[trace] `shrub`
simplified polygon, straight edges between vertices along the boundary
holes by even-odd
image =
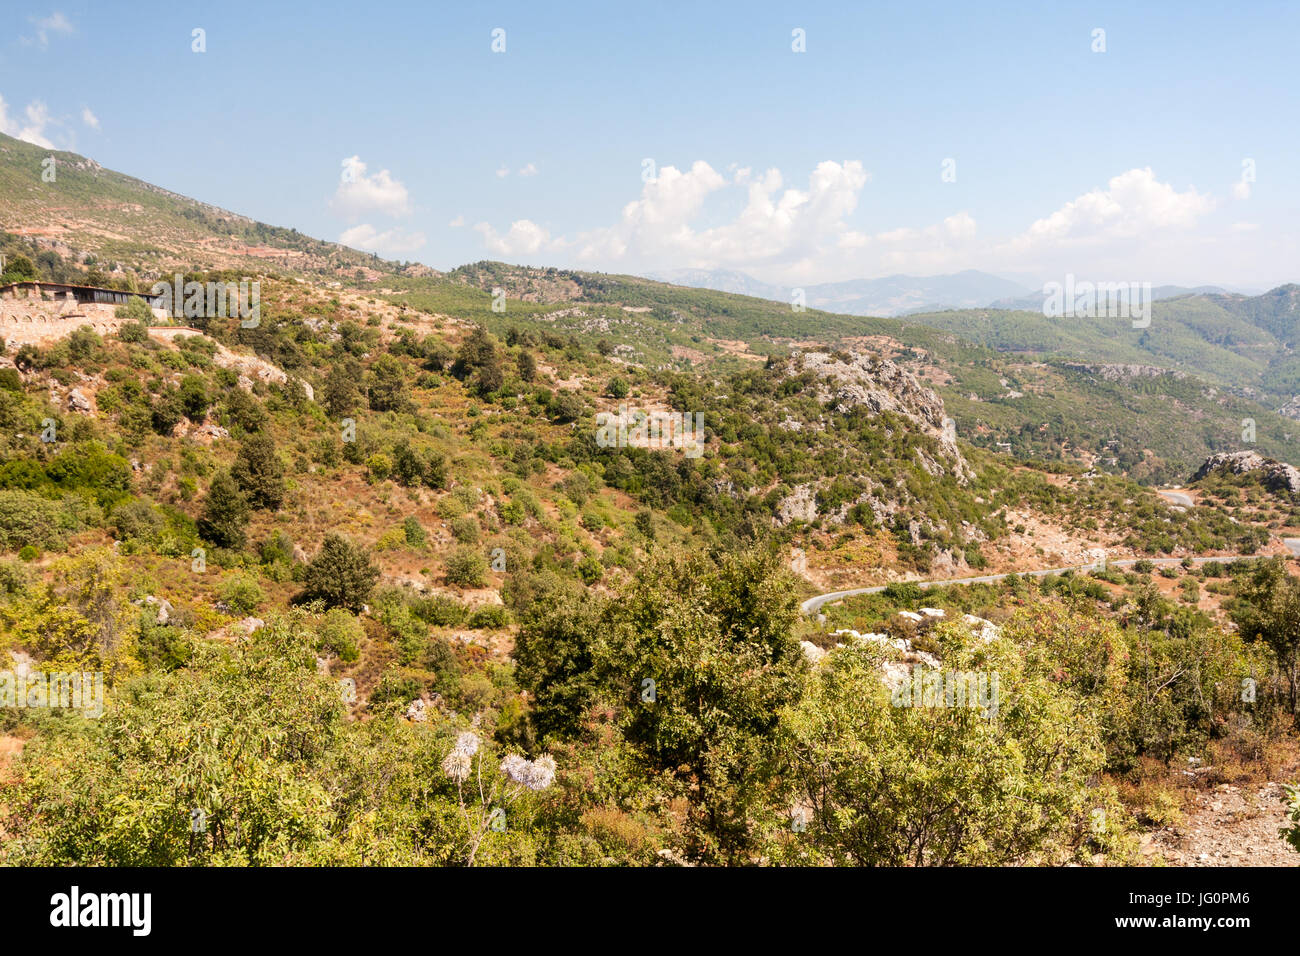
[[[355,662],[359,657],[359,647],[364,635],[364,629],[360,620],[343,608],[334,608],[325,613],[317,630],[318,639],[317,650],[335,654],[345,662]]]
[[[486,573],[488,568],[486,559],[475,547],[459,547],[446,559],[446,579],[448,583],[468,588],[484,587]]]
[[[471,513],[452,519],[451,530],[454,538],[461,544],[477,544],[479,540],[480,530],[477,519]]]
[[[135,539],[151,545],[156,540],[162,531],[164,523],[163,519],[149,502],[137,499],[118,506],[112,513],[112,517],[116,538],[123,541]]]
[[[470,616],[468,622],[468,627],[472,629],[481,629],[486,630],[501,629],[507,626],[509,621],[509,614],[503,606],[495,605],[485,605],[475,610]]]
[[[0,543],[6,551],[29,545],[37,546],[48,550],[61,547],[63,542],[58,530],[60,511],[58,504],[36,494],[18,489],[0,490]]]
[[[412,515],[406,518],[403,524],[403,531],[407,546],[411,548],[420,548],[424,546],[426,539],[426,532],[416,517]]]
[[[134,296],[125,304],[117,306],[114,313],[117,318],[130,320],[141,327],[142,338],[136,339],[128,339],[125,334],[128,326],[124,326],[120,334],[124,341],[144,341],[143,336],[148,334],[143,331],[153,319],[153,314],[147,302],[142,297]]]
[[[261,604],[266,596],[254,578],[244,575],[235,575],[226,579],[221,586],[220,599],[234,614],[243,615],[252,614]]]

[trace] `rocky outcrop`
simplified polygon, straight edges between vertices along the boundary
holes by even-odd
[[[909,421],[919,430],[933,437],[939,445],[939,461],[923,455],[922,466],[933,474],[950,470],[964,484],[973,474],[956,445],[955,432],[938,395],[922,383],[911,373],[892,361],[861,353],[811,351],[793,354],[784,369],[789,376],[811,371],[817,378],[817,397],[822,404],[831,406],[836,413],[843,414],[857,407],[864,407],[874,414],[893,413]]]
[[[1167,375],[1179,380],[1187,378],[1187,373],[1151,365],[1135,364],[1098,364],[1067,362],[1062,367],[1098,377],[1110,382],[1136,378],[1154,378]]]
[[[1279,415],[1290,418],[1294,420],[1300,420],[1300,395],[1296,395],[1286,402],[1282,407],[1277,410]]]
[[[1227,473],[1237,475],[1258,474],[1262,484],[1271,491],[1300,494],[1300,471],[1291,465],[1267,458],[1251,450],[1211,455],[1192,477],[1194,482],[1216,473]]]

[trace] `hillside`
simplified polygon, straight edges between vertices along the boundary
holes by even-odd
[[[24,171],[34,154],[7,141],[0,153],[6,269],[140,289],[174,268],[204,286],[253,274],[261,284],[258,322],[205,312],[168,325],[143,304],[86,307],[39,296],[4,300],[0,393],[0,646],[15,674],[98,674],[101,710],[0,702],[0,862],[9,865],[1119,865],[1143,862],[1142,837],[1175,827],[1199,791],[1179,774],[1191,754],[1216,771],[1202,783],[1273,782],[1294,766],[1295,654],[1277,614],[1297,600],[1287,541],[1300,535],[1300,506],[1290,490],[1207,471],[1183,501],[1138,482],[1193,474],[1196,456],[1255,414],[1260,448],[1287,443],[1284,420],[1213,379],[1011,353],[968,328],[792,309],[777,302],[623,276],[478,262],[439,275],[372,262],[350,250],[245,221],[65,155],[55,185]],[[926,673],[978,676],[982,711],[898,696]],[[1269,306],[1231,300],[1243,331],[1281,320],[1287,297]],[[801,598],[870,586],[881,589],[802,617]],[[64,325],[18,342],[25,320],[59,315]]]

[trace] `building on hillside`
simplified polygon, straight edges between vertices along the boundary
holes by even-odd
[[[13,300],[24,299],[81,304],[121,305],[136,297],[142,298],[151,308],[161,307],[162,296],[145,292],[137,293],[105,288],[36,281],[23,281],[0,286],[0,300]]]

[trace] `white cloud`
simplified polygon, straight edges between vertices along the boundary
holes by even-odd
[[[386,168],[373,175],[367,176],[367,164],[356,155],[343,159],[341,179],[335,194],[330,203],[331,207],[345,216],[358,218],[374,211],[393,216],[405,216],[411,212],[408,193],[404,184],[394,178]]]
[[[509,168],[503,165],[496,170],[495,175],[499,178],[505,178],[509,176],[510,172]]]
[[[871,176],[859,161],[825,161],[815,166],[805,187],[787,186],[779,169],[769,169],[761,173],[734,163],[722,174],[702,160],[683,170],[670,166],[660,167],[655,178],[642,184],[640,197],[625,204],[617,223],[577,234],[573,239],[555,236],[531,220],[516,220],[503,235],[486,223],[475,225],[491,255],[506,257],[568,251],[582,264],[647,269],[682,266],[750,270],[772,281],[814,281],[873,273],[874,265],[888,259],[926,261],[942,265],[976,236],[975,219],[962,211],[937,224],[919,229],[901,229],[872,236],[847,224]],[[697,227],[712,196],[731,190],[743,190],[744,204],[731,220],[704,228]]]
[[[35,45],[42,49],[47,49],[49,41],[49,35],[52,33],[69,34],[73,32],[73,25],[63,13],[57,11],[45,18],[30,17],[29,21],[35,26],[35,37],[20,37],[21,44],[28,46]]]
[[[41,147],[53,149],[55,145],[45,136],[46,128],[51,122],[47,108],[44,103],[38,100],[29,103],[25,109],[23,120],[10,119],[4,97],[0,97],[0,132]]]
[[[1021,228],[995,236],[984,235],[976,208],[954,210],[934,223],[913,225],[866,224],[859,206],[871,177],[861,162],[827,160],[817,164],[804,183],[789,182],[779,169],[758,170],[735,162],[720,172],[702,160],[683,168],[664,165],[608,225],[557,235],[530,219],[515,220],[502,233],[486,222],[474,226],[492,257],[541,259],[550,254],[556,264],[637,272],[676,268],[735,269],[765,281],[793,285],[901,273],[924,275],[971,269],[1032,271],[1042,275],[1095,273],[1187,284],[1189,272],[1219,273],[1218,260],[1228,239],[1245,240],[1246,224],[1230,225],[1212,215],[1227,198],[1159,181],[1150,168],[1130,168]],[[719,220],[719,211],[728,207],[736,210]]]
[[[463,215],[457,215],[448,223],[449,227],[454,228],[462,227],[465,223],[465,219]]]
[[[564,247],[563,241],[553,240],[548,230],[529,220],[518,220],[512,224],[506,234],[502,235],[496,233],[488,223],[478,223],[473,228],[483,235],[485,247],[495,255],[505,256],[530,255],[542,251],[556,251]]]
[[[1181,194],[1171,185],[1157,181],[1151,167],[1133,169],[1112,178],[1105,189],[1095,189],[1076,198],[1046,217],[1036,221],[1012,244],[1023,248],[1057,243],[1101,243],[1109,240],[1140,238],[1166,229],[1189,229],[1214,208],[1214,199],[1191,188]]]
[[[530,177],[536,175],[538,171],[536,167],[533,163],[528,163],[518,171],[518,175],[522,177]]]
[[[426,236],[422,233],[393,229],[381,232],[369,224],[361,224],[343,231],[338,240],[341,244],[354,248],[385,255],[395,256],[414,252],[426,245]]]
[[[85,125],[96,130],[100,130],[100,122],[96,115],[87,107],[83,107],[82,114],[82,120]]]

